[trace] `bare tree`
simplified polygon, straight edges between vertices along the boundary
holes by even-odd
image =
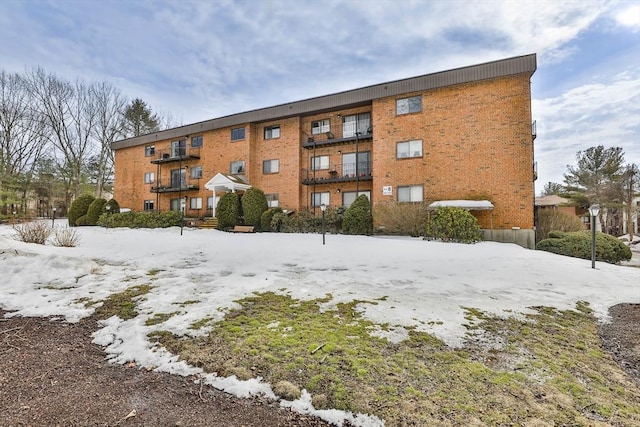
[[[96,122],[93,132],[94,137],[97,143],[97,154],[92,159],[96,166],[96,170],[93,171],[96,178],[96,197],[102,197],[105,188],[105,184],[111,181],[113,175],[114,161],[114,154],[111,145],[114,141],[124,136],[124,114],[126,103],[120,92],[110,84],[103,82],[94,84],[90,88],[92,101],[96,110]]]
[[[3,214],[7,214],[7,206],[19,202],[24,208],[32,179],[33,172],[36,164],[42,155],[46,145],[43,135],[43,126],[38,112],[32,108],[32,99],[23,79],[19,74],[8,74],[3,69],[0,73],[0,210]],[[21,198],[15,199],[17,192],[21,193]]]
[[[46,129],[44,134],[62,155],[71,177],[72,191],[67,197],[69,199],[82,193],[82,178],[83,166],[91,151],[92,136],[97,118],[96,109],[91,100],[90,89],[84,82],[77,80],[74,84],[61,80],[52,74],[48,74],[40,67],[28,74],[27,79],[30,92],[34,97],[41,112]],[[66,200],[68,205],[70,200]]]

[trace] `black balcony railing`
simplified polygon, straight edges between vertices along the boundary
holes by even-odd
[[[152,184],[149,192],[156,193],[185,192],[193,190],[199,190],[199,186],[197,183],[193,184],[183,183],[181,187],[178,183],[174,183],[168,182],[164,185],[162,181]]]
[[[150,163],[157,164],[175,162],[183,162],[192,159],[200,159],[200,147],[196,148],[190,147],[191,148],[182,147],[171,150],[167,152],[156,152],[156,157]]]
[[[342,182],[363,181],[368,181],[373,179],[372,172],[372,162],[359,161],[356,169],[356,163],[347,163],[330,165],[326,168],[308,169],[302,169],[302,183],[308,185],[322,183]]]
[[[337,137],[331,132],[327,132],[323,134],[310,136],[302,142],[302,148],[311,149],[323,146],[350,143],[354,143],[357,141],[370,141],[373,137],[373,131],[371,127],[364,132],[361,132],[356,135],[344,137]]]

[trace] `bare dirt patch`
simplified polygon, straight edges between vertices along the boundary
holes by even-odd
[[[97,327],[95,319],[87,318],[76,324],[45,318],[2,318],[7,313],[0,310],[0,400],[2,408],[0,412],[0,426],[236,426],[291,426],[308,427],[327,426],[328,424],[316,418],[302,416],[265,399],[240,399],[206,386],[201,388],[192,378],[146,371],[134,365],[124,366],[108,364],[105,360],[105,353],[101,347],[91,343],[91,335]]]

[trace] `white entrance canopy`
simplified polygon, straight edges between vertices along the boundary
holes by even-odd
[[[494,206],[490,201],[486,200],[445,200],[441,201],[435,201],[429,205],[428,209],[436,209],[442,207],[457,207],[470,210],[493,210]]]
[[[205,188],[213,192],[214,199],[213,200],[213,215],[215,218],[216,202],[216,193],[224,191],[225,192],[229,191],[234,192],[238,190],[246,190],[252,187],[243,176],[222,174],[223,173],[218,173],[205,184]]]

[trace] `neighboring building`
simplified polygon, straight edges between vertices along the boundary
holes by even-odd
[[[632,200],[631,220],[629,220],[626,209],[626,205],[624,205],[622,209],[623,213],[623,234],[629,234],[630,230],[633,234],[640,235],[640,197],[634,197]]]
[[[491,239],[515,241],[530,248],[534,243],[534,160],[530,79],[536,68],[536,55],[532,54],[377,85],[241,113],[115,142],[115,200],[134,211],[180,209],[181,199],[186,197],[186,215],[192,217],[210,215],[216,199],[204,185],[215,177],[218,186],[230,177],[241,176],[241,183],[260,188],[267,194],[269,205],[296,210],[351,204],[358,194],[367,194],[373,205],[393,200],[403,203],[455,200],[489,200],[494,208],[490,211],[473,211],[484,229],[492,228]]]

